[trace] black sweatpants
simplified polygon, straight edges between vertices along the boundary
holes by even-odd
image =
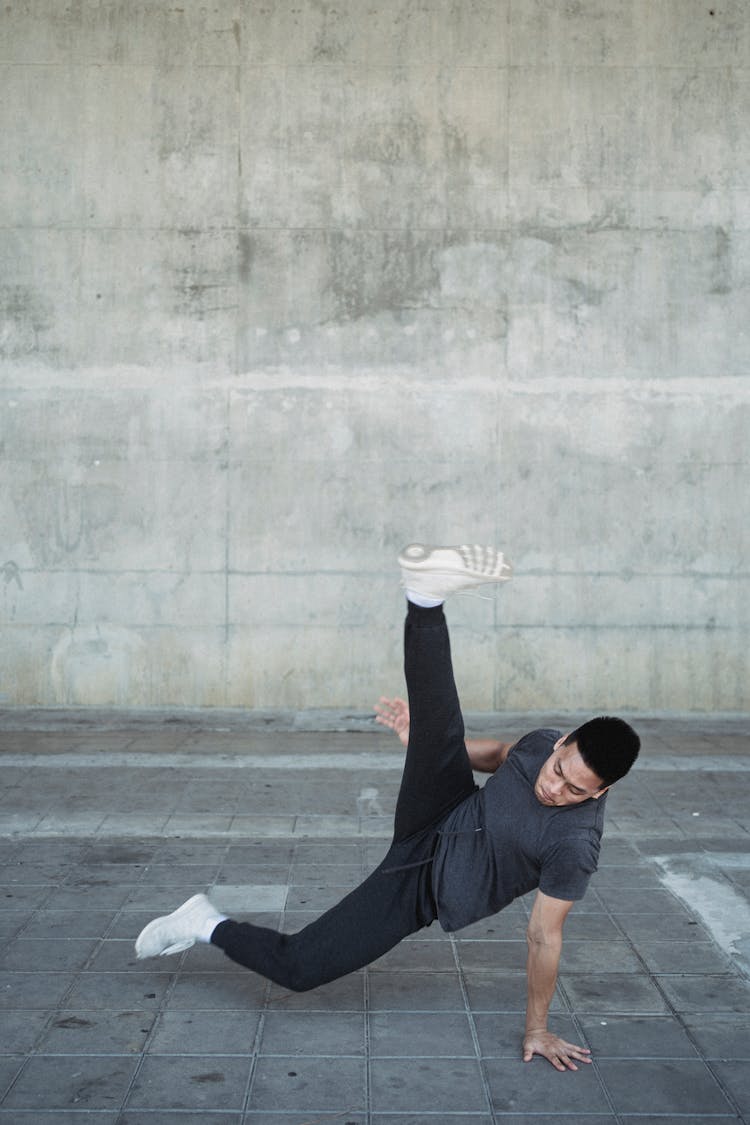
[[[464,726],[453,675],[448,631],[442,607],[424,609],[409,603],[404,632],[405,671],[410,711],[410,735],[395,815],[393,840],[385,858],[366,880],[326,913],[300,931],[290,936],[265,927],[229,920],[219,924],[210,939],[232,959],[290,990],[305,991],[338,978],[373,962],[408,935],[430,924],[438,916],[431,886],[432,862],[440,825],[447,813],[476,789],[464,741]]]

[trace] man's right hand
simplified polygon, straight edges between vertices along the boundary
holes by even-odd
[[[398,697],[392,698],[381,696],[379,702],[374,708],[376,721],[394,731],[404,746],[408,745],[410,721],[409,707],[406,701]]]

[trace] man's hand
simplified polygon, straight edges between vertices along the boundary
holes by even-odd
[[[400,698],[388,698],[381,695],[379,703],[374,706],[376,721],[394,731],[404,746],[408,745],[410,718],[409,710],[407,702]]]
[[[578,1069],[574,1060],[586,1063],[591,1063],[590,1053],[589,1049],[568,1043],[558,1036],[544,1029],[526,1032],[523,1043],[523,1062],[529,1062],[535,1054],[543,1056],[560,1072],[569,1069],[574,1071]]]

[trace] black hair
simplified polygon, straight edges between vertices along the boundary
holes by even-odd
[[[608,716],[601,716],[588,721],[567,736],[564,745],[575,743],[586,766],[602,780],[602,787],[610,785],[625,775],[630,769],[637,757],[640,749],[640,738],[630,725],[622,719]]]

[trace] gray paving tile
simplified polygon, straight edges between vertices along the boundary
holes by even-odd
[[[364,867],[361,863],[349,864],[329,864],[295,861],[291,869],[291,882],[300,885],[314,885],[321,881],[326,886],[351,887],[356,886],[369,871],[370,866]],[[253,868],[253,881],[256,881],[255,876],[263,869]],[[271,868],[270,870],[279,870],[279,868]]]
[[[364,1014],[340,1012],[268,1011],[265,1015],[259,1053],[265,1055],[363,1055],[365,1048],[365,1025]]]
[[[664,889],[643,888],[631,889],[623,887],[601,885],[598,880],[595,884],[596,894],[606,908],[612,910],[618,916],[625,914],[654,913],[661,916],[674,915],[684,920],[692,920],[692,915],[681,901]]]
[[[37,1049],[43,1054],[137,1054],[142,1051],[154,1022],[154,1014],[146,1011],[141,1012],[62,1009],[55,1013],[48,1029],[40,1041]]]
[[[440,1057],[477,1057],[470,1024],[467,1015],[459,1012],[423,1013],[391,1012],[373,1012],[369,1018],[370,1052],[372,1057],[394,1057],[398,1058],[431,1056]]]
[[[650,913],[638,914],[621,914],[615,909],[612,913],[612,917],[627,937],[637,944],[640,940],[670,940],[676,943],[680,943],[711,940],[711,935],[701,924],[685,915],[663,915]]]
[[[700,976],[661,976],[657,978],[661,987],[676,1011],[685,1013],[704,1012],[728,1012],[747,1013],[750,1009],[750,983],[731,976],[698,975]]]
[[[77,1010],[109,1010],[150,1011],[159,1007],[172,980],[171,973],[146,972],[140,973],[90,973],[79,976],[66,998],[66,1007]]]
[[[372,1108],[375,1113],[387,1111],[405,1113],[421,1111],[441,1114],[475,1112],[486,1112],[488,1107],[478,1062],[474,1059],[426,1058],[402,1058],[398,1059],[373,1059],[371,1063],[371,1086]]]
[[[191,1110],[198,1111],[239,1110],[243,1107],[252,1061],[250,1057],[243,1058],[234,1056],[208,1055],[183,1057],[175,1056],[146,1056],[127,1099],[127,1109]]]
[[[538,1114],[543,1111],[559,1115],[563,1107],[566,1115],[574,1115],[576,1121],[580,1120],[576,1115],[609,1113],[609,1105],[593,1065],[583,1065],[576,1071],[559,1072],[544,1059],[535,1057],[530,1063],[520,1063],[516,1060],[487,1059],[484,1064],[494,1108],[499,1114],[514,1113]]]
[[[150,912],[154,916],[170,913],[189,898],[198,893],[205,893],[209,889],[205,883],[162,886],[146,884],[128,889],[120,904],[129,910],[133,909]]]
[[[465,1006],[457,972],[389,972],[383,971],[370,973],[370,1007],[372,1011],[384,1010],[407,1011],[463,1011]]]
[[[459,931],[455,936],[459,942],[466,940],[525,940],[528,919],[526,914],[519,904],[515,903],[500,913],[481,920]]]
[[[675,943],[667,941],[646,941],[638,942],[638,950],[650,970],[655,973],[726,973],[732,967],[728,957],[712,942],[685,942]]]
[[[711,1064],[711,1068],[716,1077],[736,1104],[740,1112],[744,1116],[750,1115],[750,1069],[745,1063],[734,1061],[719,1061]]]
[[[364,973],[358,972],[335,981],[325,986],[303,993],[290,992],[277,985],[271,985],[268,998],[268,1007],[273,1010],[322,1011],[364,1011]]]
[[[0,1105],[0,1124],[5,1125],[119,1125],[119,1115],[113,1111],[86,1111],[85,1116],[81,1111],[56,1109],[47,1111],[38,1109],[30,1110],[9,1109],[5,1111]]]
[[[621,1113],[650,1113],[719,1114],[731,1112],[731,1107],[707,1066],[700,1060],[655,1060],[641,1059],[638,1063],[638,1082],[633,1082],[633,1063],[629,1060],[601,1059],[598,1064],[602,1079],[617,1111]]]
[[[69,884],[52,890],[49,894],[44,896],[44,905],[47,910],[70,910],[81,911],[90,910],[119,909],[129,899],[132,889],[126,884],[97,886]]]
[[[51,910],[41,909],[34,914],[24,928],[23,935],[25,939],[51,938],[100,938],[106,935],[117,913],[113,909],[95,910]]]
[[[223,862],[227,856],[233,853],[234,848],[225,842],[213,842],[209,840],[201,839],[196,840],[183,839],[177,840],[160,841],[153,851],[150,863],[161,865],[211,865],[216,868]],[[291,846],[288,850],[291,856]]]
[[[606,892],[607,898],[602,893],[601,898],[606,902],[611,896],[611,890],[619,890],[638,891],[646,894],[646,902],[651,903],[650,896],[652,892],[662,892],[663,888],[658,876],[651,865],[644,861],[636,864],[601,866],[594,877],[593,885],[597,891]]]
[[[597,941],[568,940],[567,934],[563,946],[560,968],[561,972],[585,972],[595,974],[624,973],[633,973],[642,972],[642,966],[635,952],[625,940]]]
[[[460,942],[457,946],[460,963],[466,971],[489,968],[505,971],[525,971],[528,948],[526,941],[513,940],[499,941],[488,941],[476,940]]]
[[[226,956],[218,947],[201,942],[196,944],[185,953],[181,969],[186,976],[198,973],[229,973],[237,975],[241,968],[238,964]]]
[[[173,1112],[160,1108],[157,1115],[154,1111],[146,1110],[142,1111],[134,1110],[125,1111],[117,1120],[116,1125],[242,1125],[243,1115],[239,1112],[221,1112],[217,1113],[201,1111],[197,1113],[193,1113],[180,1110]],[[88,1125],[88,1117],[85,1123],[81,1122],[80,1125]]]
[[[28,924],[30,916],[33,912],[25,911],[7,910],[0,917],[0,945],[4,946],[18,934],[20,930]]]
[[[154,1032],[149,1044],[149,1053],[153,1055],[165,1055],[251,1054],[255,1046],[260,1013],[256,1011],[184,1011],[166,1010],[159,1015]]]
[[[28,913],[44,905],[56,889],[56,884],[40,885],[0,885],[0,898],[7,909],[20,912],[24,911]]]
[[[119,1108],[125,1096],[138,1063],[134,1057],[116,1056],[84,1057],[76,1056],[37,1056],[30,1059],[4,1100],[3,1109],[110,1109]]]
[[[670,1114],[664,1115],[643,1115],[639,1114],[631,1115],[619,1115],[619,1120],[626,1125],[727,1125],[731,1122],[739,1122],[735,1113],[730,1114],[706,1115],[674,1115]],[[586,1119],[586,1125],[590,1125]],[[612,1118],[613,1122],[618,1119]]]
[[[92,957],[86,968],[87,972],[124,972],[128,971],[139,972],[149,971],[149,966],[143,961],[139,961],[136,957],[134,945],[134,941],[128,939],[108,938],[98,944]],[[161,963],[154,961],[153,965]]]
[[[0,1100],[2,1100],[8,1090],[16,1077],[20,1072],[26,1061],[23,1055],[19,1054],[15,1055],[5,1055],[0,1058]]]
[[[365,1065],[363,1060],[339,1056],[332,1057],[268,1056],[258,1060],[248,1105],[251,1110],[302,1111],[311,1115],[326,1111],[333,1111],[347,1116],[362,1112],[365,1106]]]
[[[646,974],[609,974],[597,975],[563,973],[560,978],[574,1012],[582,1013],[601,1012],[618,1014],[631,1013],[661,1013],[667,1011],[666,1003],[654,984]]]
[[[0,970],[33,971],[38,967],[46,971],[75,970],[83,968],[97,944],[96,940],[79,938],[30,938],[23,934],[12,942],[6,945],[0,953]]]
[[[170,1006],[175,1009],[196,1011],[203,1010],[242,1010],[247,1011],[262,1008],[268,984],[254,973],[242,970],[233,972],[197,972],[183,973],[178,977],[170,999]]]
[[[409,971],[455,971],[455,961],[451,942],[406,940],[370,965],[370,972],[405,970]]]
[[[693,1038],[704,1057],[708,1059],[750,1060],[750,1014],[746,1012],[737,1014],[722,1014],[704,1013],[684,1016],[685,1027]]]
[[[516,973],[487,971],[479,972],[466,972],[465,977],[466,988],[471,1009],[476,1012],[525,1012],[527,994],[525,972],[520,970]],[[556,991],[550,1006],[550,1011],[557,1012],[562,1007],[559,991]]]
[[[54,1008],[75,979],[75,974],[63,972],[38,971],[22,972],[0,971],[0,1010],[45,1009]]]
[[[685,1030],[674,1016],[614,1016],[609,1014],[596,1016],[590,1015],[580,1016],[579,1020],[594,1057],[645,1058],[681,1058],[696,1059],[697,1052]]]
[[[219,862],[191,864],[161,863],[152,863],[145,867],[139,881],[140,885],[149,885],[173,887],[183,885],[197,885],[210,886],[219,877]]]
[[[43,1032],[49,1017],[49,1012],[25,1009],[21,1011],[15,1011],[9,1010],[3,1011],[0,1021],[0,1054],[24,1054],[30,1051]]]
[[[577,913],[574,909],[567,917],[565,924],[564,947],[571,941],[579,940],[592,941],[616,941],[623,940],[623,932],[611,916],[604,914],[585,914]]]
[[[355,1112],[318,1111],[311,1119],[311,1115],[303,1111],[295,1113],[276,1112],[269,1110],[260,1109],[247,1111],[243,1118],[243,1125],[366,1125],[367,1117],[365,1111]],[[434,1120],[431,1125],[438,1125]],[[153,1123],[145,1123],[145,1125],[153,1125]]]

